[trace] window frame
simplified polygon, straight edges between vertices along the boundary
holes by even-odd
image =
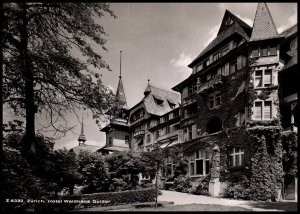
[[[273,85],[273,69],[269,68],[262,68],[264,69],[255,70],[254,73],[254,88],[256,89],[260,88],[264,88],[269,87]],[[256,86],[256,81],[257,77],[256,73],[259,71],[261,71],[261,86]],[[270,83],[266,84],[265,82],[266,72],[270,72]]]
[[[254,115],[253,119],[257,121],[271,120],[273,119],[273,115],[272,111],[273,109],[273,105],[272,100],[257,100],[255,101],[254,102],[254,108],[255,108],[257,103],[261,103],[260,118],[261,119],[258,119],[256,113],[256,109],[254,109],[253,114]],[[265,102],[271,103],[270,104],[270,118],[265,118],[265,112],[264,114],[265,108]]]
[[[241,167],[245,166],[245,149],[242,147],[233,147],[230,152],[229,155],[229,166],[232,167]],[[237,165],[236,161],[236,157],[238,157],[238,162],[239,162]]]
[[[188,159],[189,165],[188,163],[189,169],[189,175],[192,176],[205,176],[209,174],[210,172],[210,165],[212,156],[212,152],[207,148],[205,149],[199,149],[191,154]],[[202,161],[202,172],[198,172],[198,165],[200,161]],[[199,162],[197,162],[198,160]],[[208,169],[207,168],[208,165]],[[207,163],[208,161],[208,164]]]
[[[221,93],[222,92],[219,91],[215,92],[209,95],[208,98],[208,106],[209,110],[213,109],[220,106],[222,104],[221,97]],[[219,99],[219,103],[217,106],[217,99]],[[211,101],[213,105],[211,108]]]

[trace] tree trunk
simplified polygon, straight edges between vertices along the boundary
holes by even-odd
[[[158,199],[158,178],[159,164],[157,164],[156,173],[156,182],[155,180],[156,184],[155,182],[156,191],[155,206],[156,207],[158,207],[157,203]]]
[[[72,195],[74,194],[74,184],[71,184],[69,187],[69,194]]]
[[[21,68],[24,80],[25,80],[25,99],[26,121],[26,128],[24,142],[24,149],[25,154],[31,153],[35,154],[35,116],[34,93],[33,74],[30,66],[28,52],[28,36],[27,27],[28,23],[27,18],[27,7],[26,3],[20,3],[22,16],[21,17],[22,22],[20,28],[20,54],[22,62]]]

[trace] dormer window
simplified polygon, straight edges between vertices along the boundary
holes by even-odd
[[[163,105],[164,100],[161,98],[155,95],[152,95],[157,105]]]
[[[176,105],[176,104],[173,103],[168,100],[169,105],[171,109],[174,109]]]

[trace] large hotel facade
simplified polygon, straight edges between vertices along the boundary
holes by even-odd
[[[106,145],[98,151],[104,154],[117,151],[132,150],[151,151],[156,144],[165,149],[176,148],[188,162],[188,169],[187,176],[191,177],[196,184],[203,176],[210,175],[209,194],[213,196],[219,196],[224,188],[225,182],[230,174],[240,176],[247,172],[259,174],[262,169],[269,169],[274,177],[272,182],[277,182],[276,188],[281,189],[283,177],[281,173],[284,169],[281,150],[285,143],[280,136],[287,136],[297,132],[297,122],[294,114],[297,107],[297,83],[299,76],[297,69],[297,24],[279,34],[266,3],[258,3],[252,28],[232,13],[226,10],[217,35],[215,39],[188,65],[192,70],[192,74],[174,87],[170,91],[155,87],[149,80],[144,92],[144,98],[132,107],[128,109],[121,74],[119,81],[116,97],[122,102],[123,108],[118,114],[110,117],[110,123],[101,130],[107,134]],[[175,159],[171,156],[166,159],[166,163],[169,167],[164,176],[172,175],[174,171]],[[290,182],[292,186],[297,183],[297,178],[292,178]],[[264,144],[267,148],[264,153]],[[269,163],[265,166],[259,165]]]

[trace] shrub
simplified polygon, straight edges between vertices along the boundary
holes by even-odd
[[[252,199],[251,192],[249,187],[250,183],[247,177],[243,175],[242,175],[238,182],[230,182],[228,183],[222,196],[223,197],[228,198],[243,199],[245,200]]]
[[[190,192],[192,187],[191,183],[191,179],[190,177],[180,176],[179,177],[174,179],[174,183],[172,188],[169,189],[174,190],[180,192],[188,193]]]
[[[190,193],[197,195],[208,195],[208,190],[209,186],[210,176],[206,176],[200,179],[198,185],[193,188],[192,188]]]

